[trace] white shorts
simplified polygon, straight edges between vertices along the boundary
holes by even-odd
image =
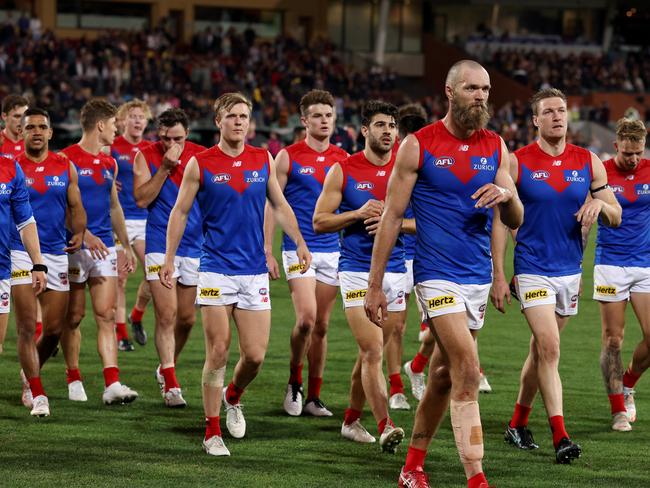
[[[103,259],[95,259],[91,256],[90,251],[86,249],[82,249],[68,256],[69,265],[68,269],[69,279],[70,283],[85,283],[91,277],[117,277],[117,256],[115,246],[108,247],[109,254]]]
[[[428,280],[415,285],[415,290],[417,299],[426,318],[432,318],[448,314],[465,312],[467,316],[467,322],[469,330],[480,330],[484,324],[484,320],[491,284],[460,284],[444,280]]]
[[[283,251],[282,256],[283,266],[287,280],[304,277],[311,277],[328,285],[335,286],[339,286],[338,271],[339,252],[316,252],[312,253],[312,259],[310,269],[303,274],[299,273],[302,269],[297,256],[296,251]]]
[[[0,280],[0,314],[8,314],[10,311],[10,287],[11,289],[10,279]]]
[[[215,306],[223,306],[235,304],[238,309],[257,311],[270,310],[271,306],[269,294],[269,282],[268,273],[253,275],[227,275],[209,272],[199,272],[196,303],[200,305]]]
[[[405,265],[407,270],[406,275],[406,280],[405,293],[409,294],[413,292],[414,286],[413,263],[413,259],[405,260]]]
[[[200,258],[194,258],[177,256],[174,258],[175,270],[172,278],[177,278],[179,283],[186,286],[197,286],[199,279],[199,270]],[[164,253],[147,253],[145,257],[146,280],[151,281],[155,281],[159,280],[158,273],[164,263]]]
[[[615,302],[628,300],[631,293],[650,293],[650,268],[646,267],[625,267],[606,265],[596,265],[594,268],[594,288],[593,299],[606,302]]]
[[[526,274],[515,275],[515,283],[522,310],[528,308],[541,305],[555,305],[555,311],[558,315],[565,316],[576,315],[578,312],[578,303],[581,274],[556,277],[550,277],[538,275]]]
[[[339,273],[340,285],[344,308],[360,307],[364,305],[364,299],[367,292],[369,272],[356,272],[344,271]],[[399,312],[406,310],[405,291],[404,293],[406,273],[385,273],[382,285],[387,301],[387,310],[390,312]]]
[[[129,243],[132,245],[136,240],[140,240],[144,241],[145,239],[146,219],[138,219],[136,220],[125,220],[127,235],[129,239]],[[123,249],[122,243],[118,239],[117,235],[114,235],[115,244],[117,251],[122,251]]]
[[[43,263],[48,267],[47,280],[47,289],[58,291],[69,291],[69,285],[68,270],[69,264],[68,255],[61,255],[43,254]],[[11,286],[19,285],[32,284],[31,270],[33,266],[31,259],[26,251],[11,250]]]

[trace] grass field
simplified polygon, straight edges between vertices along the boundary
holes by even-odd
[[[82,325],[83,339],[81,365],[89,400],[85,405],[68,401],[62,354],[45,365],[43,383],[50,397],[52,417],[35,420],[21,404],[14,330],[10,330],[0,362],[0,486],[127,487],[141,486],[372,487],[395,486],[406,451],[406,442],[395,455],[380,454],[378,445],[359,445],[342,439],[339,434],[356,347],[338,303],[331,320],[328,359],[322,397],[334,414],[332,419],[290,418],[283,413],[282,402],[288,376],[288,340],[294,318],[285,280],[272,283],[273,323],[269,351],[262,372],[243,396],[248,429],[244,440],[234,440],[225,433],[225,441],[232,454],[231,458],[214,458],[203,454],[200,444],[204,429],[200,393],[200,377],[204,355],[200,319],[176,369],[189,406],[181,411],[164,408],[153,373],[157,360],[152,342],[132,353],[119,353],[123,381],[140,392],[140,399],[130,406],[106,407],[101,402],[102,383],[101,368],[96,351],[95,327],[89,312]],[[505,316],[490,308],[480,342],[481,361],[495,392],[480,398],[485,440],[485,470],[491,483],[504,487],[650,487],[650,395],[645,378],[640,381],[637,399],[639,419],[630,433],[611,432],[609,407],[599,371],[600,325],[597,306],[591,299],[591,263],[585,273],[585,294],[580,303],[580,314],[563,333],[561,369],[568,432],[583,446],[583,457],[570,466],[555,466],[550,433],[541,401],[536,402],[530,425],[541,448],[535,452],[519,452],[504,444],[502,433],[516,399],[519,371],[526,355],[529,331],[514,303]],[[466,485],[447,418],[432,445],[425,466],[435,487],[461,487]],[[623,361],[628,361],[634,345],[640,338],[640,330],[630,311]],[[418,348],[416,314],[412,312],[405,342],[405,357],[410,358]],[[415,402],[409,395],[413,411],[394,414],[394,419],[410,436]],[[369,410],[365,409],[363,422],[371,433],[377,432]],[[144,317],[147,330],[153,332],[153,312],[149,309]],[[237,345],[233,343],[227,378],[237,357]],[[592,263],[593,248],[589,249],[584,262]],[[131,279],[129,305],[137,283]]]

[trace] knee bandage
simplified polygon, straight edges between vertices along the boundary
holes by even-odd
[[[477,401],[459,401],[451,400],[450,405],[450,413],[454,436],[461,461],[464,464],[468,464],[482,460],[484,451],[483,448],[483,442],[482,429],[479,410],[479,406]]]
[[[215,388],[222,388],[224,383],[226,369],[226,365],[218,369],[210,369],[204,365],[202,373],[202,385]]]

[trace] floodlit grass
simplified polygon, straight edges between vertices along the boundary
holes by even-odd
[[[395,486],[406,452],[405,443],[394,456],[380,453],[377,445],[359,445],[342,439],[339,432],[349,385],[349,376],[357,349],[338,302],[330,325],[328,362],[321,396],[335,415],[331,418],[291,418],[283,413],[282,402],[288,376],[289,333],[295,319],[285,280],[272,283],[273,323],[269,350],[262,372],[242,397],[248,428],[245,440],[234,440],[225,433],[225,441],[232,454],[230,458],[212,458],[203,453],[200,445],[204,429],[200,392],[200,378],[204,354],[200,318],[176,369],[189,405],[185,410],[165,409],[153,374],[157,359],[153,342],[153,314],[150,308],[144,318],[151,342],[131,353],[119,353],[122,381],[139,391],[141,397],[131,406],[105,407],[101,402],[102,383],[101,366],[96,351],[96,333],[90,310],[82,324],[83,344],[80,364],[89,399],[85,405],[68,401],[61,353],[45,366],[42,377],[51,402],[52,417],[34,420],[20,402],[19,367],[15,352],[15,332],[10,330],[0,362],[0,486],[60,486],[68,488],[84,486],[157,486],[368,487]],[[562,338],[561,370],[567,430],[583,448],[583,457],[570,466],[555,465],[550,432],[541,401],[536,402],[530,425],[541,448],[535,452],[520,452],[504,444],[502,434],[516,399],[519,371],[527,352],[529,331],[515,303],[504,316],[490,308],[480,340],[481,361],[495,392],[480,398],[485,440],[485,470],[490,481],[500,487],[650,487],[648,464],[650,457],[650,399],[645,379],[640,380],[637,398],[639,419],[630,433],[611,432],[609,407],[599,370],[600,322],[596,303],[590,299],[592,248],[586,255],[585,289],[578,318],[571,321]],[[447,418],[432,445],[425,465],[434,487],[466,486]],[[412,304],[405,345],[405,361],[417,351],[417,315]],[[627,362],[641,332],[630,310],[623,359]],[[393,419],[410,434],[414,411],[395,413]],[[362,420],[372,434],[377,431],[368,408]],[[227,378],[231,376],[238,348],[233,342]],[[132,305],[137,279],[130,279],[128,303]]]

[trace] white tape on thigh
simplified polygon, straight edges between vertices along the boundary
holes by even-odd
[[[457,401],[451,400],[450,405],[450,414],[455,440],[462,464],[468,464],[482,460],[484,452],[482,431],[478,401]]]
[[[226,369],[226,365],[218,369],[209,369],[204,366],[202,373],[202,384],[206,386],[217,388],[221,388],[223,387]]]

